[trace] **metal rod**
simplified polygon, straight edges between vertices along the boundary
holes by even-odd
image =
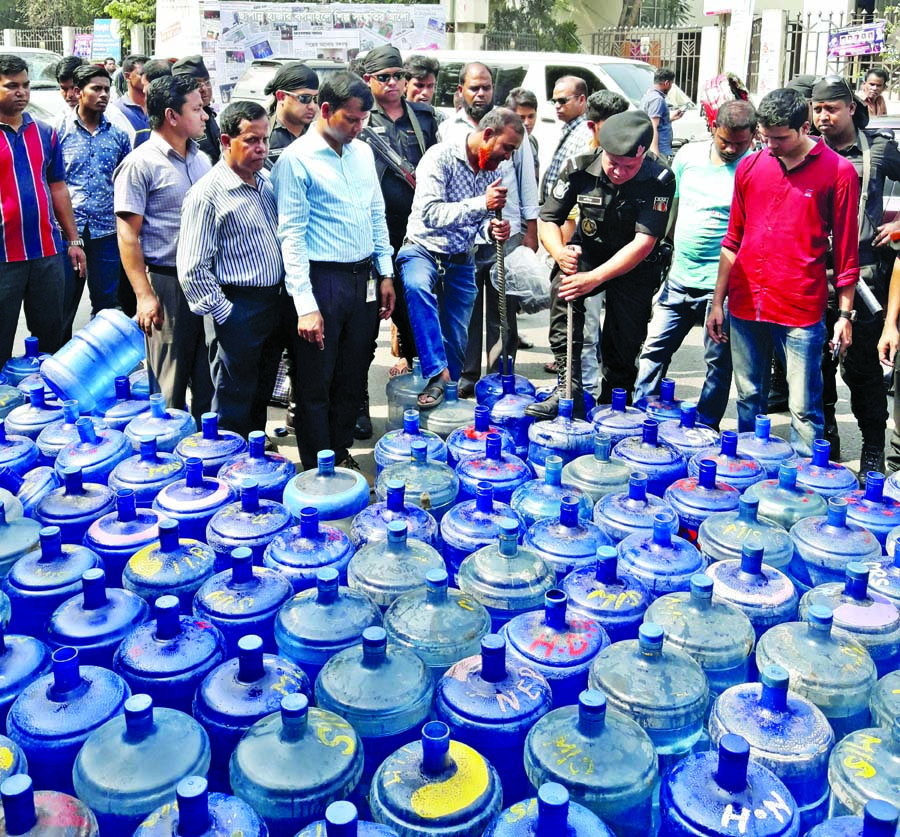
[[[508,349],[508,333],[505,266],[505,255],[504,242],[495,240],[498,301],[498,312],[500,323],[502,358],[502,374],[507,376],[510,372]],[[498,221],[502,220],[502,212],[499,208],[494,214]]]
[[[566,398],[572,400],[572,377],[573,355],[573,305],[572,301],[567,301],[567,322],[566,365]]]

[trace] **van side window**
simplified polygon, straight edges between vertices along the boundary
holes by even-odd
[[[587,95],[597,91],[607,89],[606,87],[593,72],[581,66],[565,65],[552,65],[548,64],[545,69],[546,91],[546,102],[551,99],[557,80],[562,77],[571,75],[583,79],[587,87]]]

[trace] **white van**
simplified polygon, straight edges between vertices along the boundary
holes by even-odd
[[[540,144],[542,171],[548,163],[558,140],[560,127],[550,100],[557,79],[566,75],[576,75],[585,81],[589,94],[598,90],[607,89],[623,94],[636,109],[641,98],[653,83],[654,67],[642,61],[608,56],[546,52],[429,50],[421,52],[433,57],[441,64],[434,99],[434,106],[452,112],[454,94],[457,88],[460,69],[468,62],[479,61],[491,68],[494,79],[494,102],[502,105],[511,89],[523,87],[534,92],[538,100],[538,119],[534,130]],[[699,108],[674,84],[667,99],[671,107],[687,109],[685,115],[672,124],[676,139],[690,140],[708,138],[706,125]],[[404,51],[404,58],[417,51]]]

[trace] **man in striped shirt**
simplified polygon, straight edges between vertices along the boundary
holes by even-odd
[[[65,277],[62,253],[67,252],[74,271],[85,271],[85,256],[77,232],[70,199],[64,179],[64,164],[56,132],[48,126],[34,120],[25,110],[31,98],[27,64],[19,56],[0,54],[0,219],[0,367],[11,357],[21,307],[24,301],[27,326],[45,352],[55,352],[61,345]],[[65,244],[60,234],[60,226],[67,240]]]
[[[373,95],[363,80],[351,72],[332,74],[319,88],[320,115],[315,124],[284,151],[272,171],[279,220],[278,233],[284,258],[286,285],[297,313],[294,353],[297,385],[297,443],[304,469],[315,467],[319,450],[332,449],[338,465],[359,468],[349,453],[360,403],[364,397],[372,346],[380,319],[390,318],[394,303],[392,255],[382,194],[371,148],[356,140],[373,105]],[[380,289],[372,271],[380,276]]]
[[[192,312],[203,316],[212,360],[212,373],[215,390],[212,405],[222,427],[246,436],[253,430],[265,430],[268,398],[275,381],[280,352],[273,339],[284,313],[292,310],[284,289],[284,269],[277,233],[277,212],[274,193],[267,177],[261,173],[267,158],[269,126],[265,108],[254,102],[240,101],[229,104],[219,116],[222,147],[221,161],[189,191],[184,203],[177,253],[178,278]]]

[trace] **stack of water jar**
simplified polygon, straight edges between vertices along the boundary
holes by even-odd
[[[388,386],[390,429],[375,447],[379,474],[373,492],[358,471],[336,467],[333,451],[320,451],[317,467],[298,474],[287,458],[266,451],[261,431],[244,440],[205,414],[199,433],[191,416],[128,382],[144,351],[141,333],[123,314],[103,311],[53,358],[31,342],[2,372],[24,403],[0,402],[0,835],[410,837],[892,837],[900,806],[900,577],[898,504],[881,474],[869,474],[864,492],[820,443],[809,460],[800,459],[761,416],[752,434],[721,433],[697,423],[696,407],[678,399],[668,379],[660,396],[631,408],[621,390],[587,422],[572,419],[568,401],[557,421],[536,426],[523,412],[536,393],[521,375],[490,376],[476,387],[477,407],[450,398],[446,409],[419,417],[414,397],[425,385],[418,363]]]

